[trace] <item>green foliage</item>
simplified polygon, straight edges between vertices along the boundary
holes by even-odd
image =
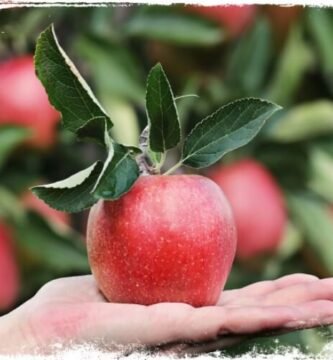
[[[309,29],[313,38],[315,42],[315,47],[319,54],[321,67],[326,80],[332,92],[333,92],[333,49],[331,45],[332,44],[333,28],[333,11],[330,9],[324,9],[312,8],[307,10],[307,20]]]
[[[176,10],[165,6],[148,6],[137,10],[126,24],[124,28],[125,33],[131,36],[147,38],[171,43],[179,45],[192,46],[210,46],[220,43],[224,37],[223,31],[214,23],[195,15],[190,14],[183,11]]]
[[[45,87],[51,101],[62,114],[64,127],[76,133],[79,138],[96,140],[108,148],[108,156],[104,164],[99,161],[87,169],[83,170],[67,179],[51,184],[33,188],[34,193],[52,207],[58,210],[73,212],[81,211],[93,205],[99,198],[116,199],[129,190],[139,175],[139,168],[132,156],[132,151],[124,146],[114,143],[110,137],[109,130],[113,124],[108,116],[99,104],[91,90],[74,65],[60,46],[55,35],[54,28],[50,27],[42,33],[37,44],[35,57],[37,73]],[[65,93],[67,88],[70,93]]]
[[[84,80],[75,66],[60,46],[56,36],[52,25],[42,33],[39,38],[36,46],[35,59],[36,71],[48,94],[50,101],[62,115],[64,127],[69,130],[75,132],[84,129],[85,126],[89,126],[88,132],[92,134],[96,137],[96,141],[103,143],[104,139],[104,122],[106,121],[110,129],[113,124],[110,119],[96,99],[86,81]]]
[[[281,108],[278,105],[258,99],[253,99],[249,98],[234,102],[222,107],[215,112],[198,123],[190,133],[185,141],[183,151],[183,164],[196,168],[206,167],[216,162],[224,155],[233,150],[245,145],[254,138],[271,115]]]
[[[329,212],[328,207],[324,204],[309,197],[302,195],[298,195],[294,194],[289,196],[288,200],[289,200],[290,209],[292,213],[296,223],[303,232],[307,243],[311,249],[318,265],[324,267],[326,271],[331,274],[333,273],[333,265],[332,261],[333,255],[333,249],[332,245],[328,239],[332,239],[333,227],[332,215]]]
[[[174,147],[180,142],[180,128],[177,110],[171,87],[161,65],[159,63],[153,67],[148,76],[147,83],[146,104],[149,126],[149,145],[152,150],[156,152],[164,152],[169,149]]]
[[[29,130],[21,127],[15,126],[11,126],[2,126],[0,134],[0,169],[8,157],[15,148],[26,139],[28,138],[30,134]]]
[[[94,195],[96,198],[109,199],[113,200],[118,198],[128,191],[132,186],[139,176],[139,168],[132,156],[132,152],[124,146],[118,144],[114,144],[110,144],[108,160],[104,163],[104,168],[93,190]]]
[[[254,26],[239,42],[231,53],[226,70],[226,81],[229,87],[239,92],[240,91],[246,94],[256,94],[263,84],[272,54],[272,33],[268,21],[264,18],[259,18]],[[247,62],[243,62],[245,58]]]
[[[61,211],[74,212],[78,212],[90,207],[99,200],[91,194],[103,168],[103,163],[98,161],[88,168],[77,173],[64,180],[49,184],[32,188],[33,193],[52,207]]]
[[[67,272],[88,273],[89,267],[85,249],[83,239],[72,233],[61,233],[57,231],[38,214],[31,212],[26,214],[26,217],[23,222],[17,222],[15,228],[15,234],[22,252],[36,263],[44,264],[48,269],[59,272]]]
[[[286,43],[282,53],[278,60],[273,77],[269,85],[265,96],[270,99],[284,106],[289,105],[293,100],[297,91],[300,87],[305,74],[311,67],[313,63],[313,55],[307,43],[304,39],[302,28],[296,25],[290,31],[287,43]]]
[[[332,134],[333,130],[333,102],[328,100],[319,100],[308,103],[300,104],[293,107],[289,110],[281,114],[280,118],[276,121],[266,134],[275,141],[284,142],[291,142],[310,139],[317,137],[319,135],[323,135]]]

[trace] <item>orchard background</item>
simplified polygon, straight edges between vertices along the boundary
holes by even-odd
[[[243,248],[238,250],[238,255],[226,288],[236,288],[259,280],[270,279],[296,272],[312,273],[320,277],[333,276],[333,46],[333,10],[296,7],[256,6],[213,8],[198,8],[191,6],[133,6],[127,7],[85,8],[41,8],[0,10],[0,314],[6,313],[33,295],[46,281],[63,276],[90,273],[84,244],[87,213],[68,215],[51,210],[28,191],[31,186],[62,179],[87,166],[100,156],[99,148],[89,144],[77,142],[73,135],[60,127],[60,115],[51,107],[34,73],[32,56],[38,34],[53,22],[63,46],[94,90],[114,122],[113,135],[115,140],[134,146],[146,122],[144,78],[153,64],[161,62],[175,90],[176,96],[195,95],[181,98],[178,102],[183,132],[188,133],[203,116],[224,104],[242,97],[261,97],[283,106],[254,141],[224,158],[223,162],[201,173],[221,182],[227,196],[234,191],[242,197],[235,202],[246,215],[241,232]],[[306,351],[317,352],[332,334],[330,328],[297,332],[275,338],[258,339],[232,349],[230,353],[238,353],[255,346],[260,349],[272,349],[279,344],[296,344]],[[220,173],[232,167],[239,170],[227,180]],[[249,243],[266,240],[265,253]],[[250,216],[241,206],[248,203]]]

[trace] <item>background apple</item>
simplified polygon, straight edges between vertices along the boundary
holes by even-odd
[[[141,177],[127,194],[115,201],[101,201],[92,208],[88,221],[87,238],[88,254],[92,270],[102,291],[109,300],[115,302],[149,304],[168,301],[189,303],[194,306],[212,305],[216,302],[229,274],[234,257],[236,246],[236,233],[230,206],[218,186],[208,179],[200,176],[181,175],[163,176],[154,175]]]
[[[272,252],[277,249],[281,241],[286,222],[287,216],[282,193],[274,179],[268,171],[259,163],[252,159],[247,159],[228,165],[215,167],[207,175],[218,184],[221,188],[230,202],[236,222],[238,238],[237,253],[237,258],[242,259],[246,259],[263,254]]]
[[[244,5],[242,6],[190,6],[191,11],[197,12],[199,14],[205,17],[218,22],[224,28],[225,28],[228,34],[233,37],[240,35],[253,21],[255,16],[256,10],[256,5]]]
[[[0,63],[0,77],[1,81],[0,94],[0,125],[7,124],[24,126],[32,131],[31,139],[29,141],[31,145],[40,148],[48,147],[54,143],[56,135],[56,126],[60,118],[58,113],[49,103],[47,95],[43,87],[36,76],[32,56],[28,55],[21,57],[13,58]]]
[[[20,286],[19,277],[19,271],[14,252],[14,245],[10,233],[9,229],[2,223],[0,223],[0,311],[3,311],[12,306],[15,302],[17,300]]]

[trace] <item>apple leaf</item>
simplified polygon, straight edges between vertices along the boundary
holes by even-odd
[[[130,189],[139,176],[139,167],[132,155],[131,149],[119,144],[113,143],[112,147],[109,149],[110,155],[104,165],[103,170],[99,178],[93,191],[95,197],[100,198],[114,200],[120,197]]]
[[[277,104],[254,98],[246,98],[228,104],[220,108],[211,115],[205,118],[194,127],[184,142],[182,164],[196,168],[206,167],[218,161],[222,156],[231,151],[245,145],[252,140],[263,126],[268,118],[280,108]]]
[[[171,87],[161,64],[156,64],[151,70],[148,76],[147,83],[146,104],[149,126],[149,147],[155,152],[164,152],[169,149],[174,147],[180,142],[180,127],[177,110],[174,99],[173,93]]]
[[[35,56],[35,65],[37,75],[46,89],[51,103],[62,115],[64,127],[69,130],[75,133],[82,132],[84,127],[88,124],[90,132],[96,141],[103,144],[104,136],[104,122],[106,121],[110,129],[113,126],[110,118],[95,97],[92,91],[75,66],[66,54],[59,44],[52,24],[40,36],[37,42]]]
[[[101,173],[103,166],[103,162],[98,161],[86,169],[81,171],[62,181],[59,181],[51,184],[33,187],[32,189],[33,193],[49,205],[57,210],[69,212],[78,212],[90,207],[99,200],[91,193]]]
[[[104,128],[104,142],[108,150],[108,155],[105,162],[98,161],[88,168],[64,180],[48,185],[34,187],[32,190],[35,194],[49,205],[55,209],[70,212],[78,212],[90,207],[101,198],[111,200],[117,199],[130,189],[139,176],[139,168],[133,156],[140,152],[140,149],[133,147],[128,147],[115,143],[110,137],[106,122]]]

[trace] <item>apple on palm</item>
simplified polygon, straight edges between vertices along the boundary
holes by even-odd
[[[115,201],[100,201],[91,210],[88,223],[87,236],[87,243],[90,262],[94,275],[104,295],[111,301],[125,303],[138,303],[147,305],[165,301],[183,302],[198,306],[215,304],[226,281],[234,258],[236,246],[236,235],[234,221],[229,204],[218,186],[208,179],[197,175],[176,175],[170,176],[142,176],[127,194]]]
[[[87,239],[88,255],[92,271],[102,292],[109,301],[126,303],[151,304],[158,302],[185,302],[196,307],[215,304],[230,272],[235,253],[237,239],[234,220],[229,204],[220,188],[210,179],[196,175],[170,175],[182,165],[197,169],[203,168],[215,163],[225,154],[246,144],[254,138],[270,116],[281,108],[275,104],[261,99],[242,99],[220,107],[216,112],[198,122],[183,142],[175,96],[162,66],[158,64],[152,68],[147,78],[146,105],[148,124],[141,134],[138,148],[130,147],[115,142],[110,136],[111,119],[93,95],[91,90],[60,46],[52,25],[42,33],[36,47],[35,62],[38,76],[49,94],[51,103],[61,112],[64,126],[79,137],[89,138],[105,147],[108,155],[105,160],[96,162],[88,168],[64,180],[51,184],[34,187],[32,192],[57,210],[76,212],[92,207],[88,221]],[[168,150],[176,147],[180,142],[182,147],[180,160],[171,168],[162,174]],[[69,108],[80,109],[80,113],[73,115]],[[58,65],[56,69],[51,65],[56,61]],[[53,55],[47,53],[51,47]],[[57,81],[62,71],[61,81]],[[61,95],[66,92],[66,99]]]

